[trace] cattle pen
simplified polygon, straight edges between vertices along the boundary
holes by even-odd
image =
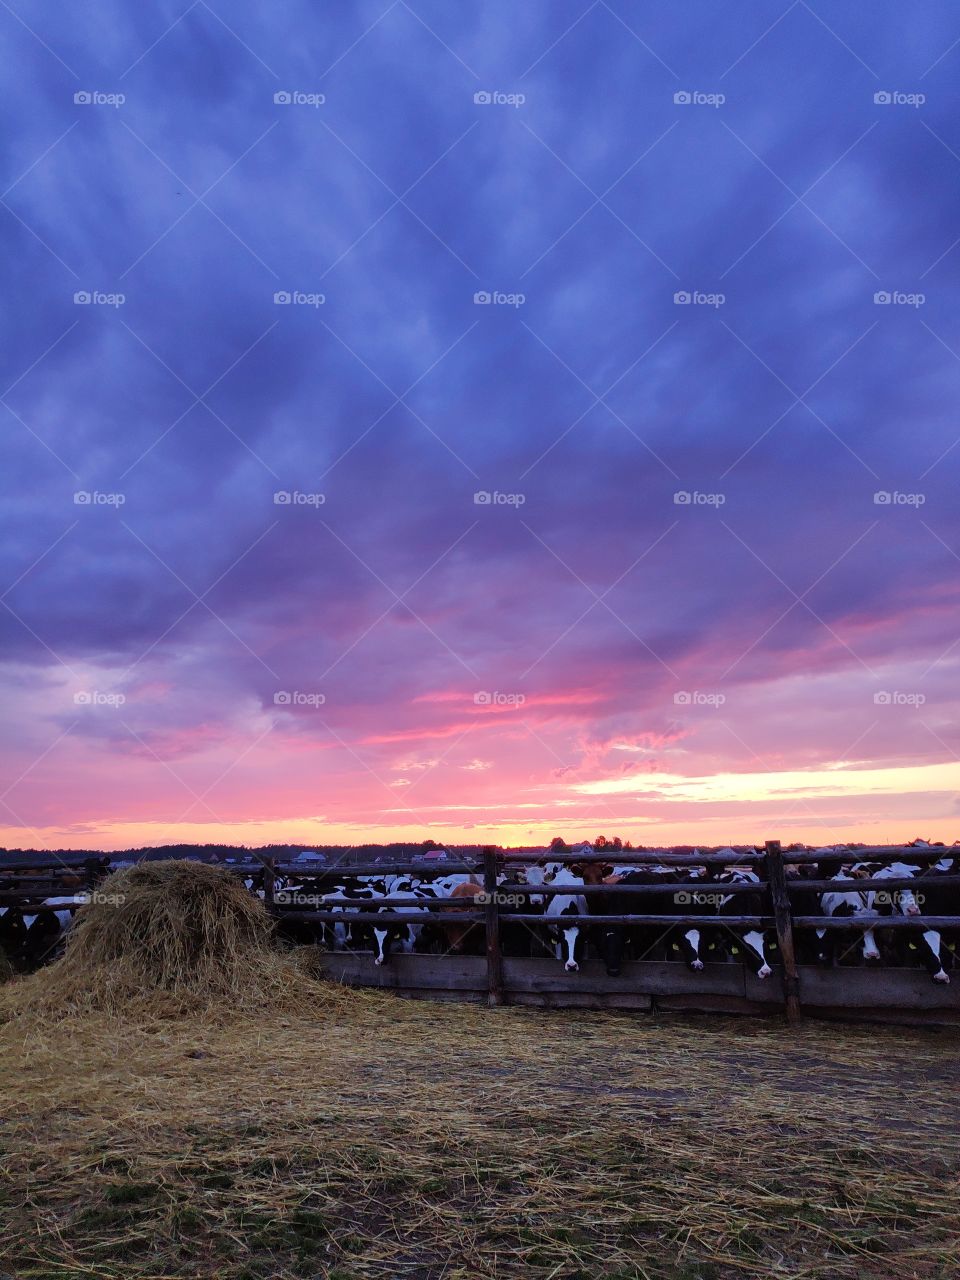
[[[58,958],[0,986],[0,1058],[11,1087],[0,1102],[5,1189],[0,1206],[0,1273],[37,1278],[273,1280],[275,1276],[351,1280],[730,1280],[776,1274],[804,1280],[951,1280],[958,1274],[956,1028],[856,1026],[805,1018],[785,1029],[782,1018],[668,1012],[640,1016],[633,1008],[529,1008],[512,991],[511,967],[529,972],[543,961],[516,955],[507,901],[484,902],[472,933],[482,955],[351,955],[281,940],[298,893],[337,882],[367,906],[386,897],[334,866],[313,877],[295,862],[246,868],[242,875],[199,861],[160,858],[106,873],[95,861],[78,873],[35,867],[2,888],[32,907],[87,878],[94,883]],[[481,969],[481,989],[434,1000],[398,998],[380,979],[420,964],[451,973],[465,960]],[[487,905],[500,907],[502,1005],[487,1007]],[[364,965],[381,989],[318,978],[314,962]],[[501,888],[520,880],[493,850],[468,854]],[[569,974],[554,956],[549,972],[569,989],[589,975],[590,963]],[[774,904],[748,895],[730,902],[751,921]],[[704,977],[674,960],[670,979],[701,991]],[[696,882],[695,870],[676,863],[675,884]],[[542,868],[558,886],[566,864]]]
[[[584,884],[575,891],[590,904],[585,927],[663,930],[703,927],[706,918],[694,905],[711,885],[710,875],[733,866],[753,873],[752,878],[722,884],[725,900],[746,894],[760,909],[724,915],[723,929],[767,933],[776,952],[768,977],[760,977],[743,963],[705,961],[694,973],[674,959],[631,958],[612,976],[601,959],[585,959],[573,973],[548,955],[509,955],[502,944],[505,927],[541,928],[545,917],[500,890],[504,875],[532,859],[488,847],[481,858],[449,859],[435,865],[416,860],[310,867],[264,857],[230,866],[230,871],[260,885],[260,893],[279,926],[334,927],[350,909],[352,922],[386,927],[454,921],[480,939],[479,954],[393,954],[385,964],[368,951],[316,949],[312,962],[317,973],[351,986],[385,989],[404,997],[507,1005],[659,1011],[684,1009],[751,1014],[783,1014],[793,1024],[802,1016],[943,1024],[960,1023],[960,982],[935,982],[919,967],[802,964],[799,939],[851,928],[850,917],[820,914],[808,904],[836,884],[824,871],[866,860],[886,872],[859,874],[857,891],[912,892],[948,851],[941,847],[879,846],[784,852],[778,840],[768,840],[762,849],[723,852],[595,851],[590,857],[631,869],[655,863],[682,876],[659,885]],[[324,892],[348,871],[349,876],[462,873],[482,889],[470,900],[391,895],[387,906],[372,910],[368,898],[341,896],[336,907],[323,900]],[[0,906],[37,903],[63,883],[65,866],[61,863],[4,868],[0,880]],[[906,938],[935,929],[954,940],[960,932],[960,914],[893,915],[875,921],[878,930],[907,931]],[[604,901],[652,897],[667,901],[667,911],[603,911]],[[558,866],[575,866],[585,861],[582,851],[540,855]],[[937,890],[958,897],[960,874],[938,874]],[[89,858],[76,875],[91,888],[103,871]],[[899,878],[890,868],[908,856],[921,876]],[[535,890],[542,900],[570,890],[542,883]],[[283,887],[306,879],[314,893]]]

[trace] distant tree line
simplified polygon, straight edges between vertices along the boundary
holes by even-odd
[[[632,851],[635,847],[629,840],[624,841],[618,836],[609,839],[602,834],[589,841],[595,850],[612,852],[623,851]],[[552,852],[561,853],[570,852],[570,847],[564,839],[558,836],[551,841],[550,848]]]

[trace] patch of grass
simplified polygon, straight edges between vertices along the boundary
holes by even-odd
[[[126,1205],[142,1203],[155,1197],[158,1190],[153,1184],[130,1182],[110,1184],[104,1188],[104,1196],[108,1204],[115,1205]]]

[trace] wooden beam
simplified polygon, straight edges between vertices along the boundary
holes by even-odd
[[[574,917],[546,917],[541,914],[511,912],[506,918],[511,923],[551,923],[556,925],[559,920],[569,927],[575,924],[587,929],[596,924],[647,925],[660,926],[664,928],[675,925],[686,925],[703,927],[725,925],[736,928],[764,929],[773,927],[773,916],[698,914],[693,913],[633,914],[628,913],[608,914],[592,914]]]
[[[671,883],[659,885],[586,885],[582,886],[559,885],[526,885],[515,888],[511,886],[500,886],[495,890],[501,897],[515,893],[524,896],[559,896],[573,893],[577,896],[600,897],[619,894],[638,895],[649,893],[662,896],[685,892],[691,895],[702,894],[713,897],[749,893],[764,893],[767,887],[765,882],[721,885],[706,881],[687,883]],[[448,899],[425,899],[412,895],[390,895],[390,905],[419,905],[439,910]],[[278,889],[276,899],[278,905],[285,902],[298,903],[304,897],[322,897],[325,891],[321,889],[315,894],[296,896],[301,891]],[[371,899],[344,896],[335,900],[337,905],[348,906],[369,905]]]
[[[658,1007],[723,1008],[747,1014],[765,1013],[782,1008],[782,991],[777,970],[769,979],[760,980],[738,963],[708,963],[702,972],[692,973],[680,962],[627,962],[620,977],[609,978],[601,961],[582,962],[579,972],[567,973],[558,961],[548,958],[503,957],[505,1003],[545,1004],[558,1007],[648,1007],[651,998]],[[859,1015],[881,1010],[890,1017],[911,1020],[919,1017],[956,1019],[960,1011],[960,984],[936,985],[922,969],[821,968],[801,966],[798,971],[803,1009],[808,1016],[821,1009]],[[488,990],[486,957],[394,954],[384,966],[374,966],[372,954],[330,952],[318,955],[316,965],[328,976],[351,984],[392,989],[399,995],[457,999],[487,999]]]
[[[815,927],[819,929],[878,929],[896,928],[931,929],[938,930],[960,928],[960,916],[926,916],[922,915],[912,916],[890,915],[892,916],[876,915],[838,917],[798,916],[793,917],[794,927]]]
[[[870,889],[885,890],[912,889],[922,893],[924,886],[931,885],[953,887],[960,886],[960,875],[948,874],[929,876],[922,873],[912,878],[890,877],[885,879],[873,877],[844,880],[814,880],[792,879],[787,880],[788,891],[845,892],[860,892]]]
[[[781,962],[783,966],[783,986],[786,1015],[788,1023],[794,1024],[800,1019],[799,985],[791,916],[791,908],[780,841],[768,840],[765,845],[767,878],[769,885]]]
[[[277,920],[320,923],[366,923],[413,924],[436,922],[442,918],[435,912],[402,912],[383,910],[351,911],[348,915],[332,910],[294,910],[290,911],[274,908],[272,915]],[[449,923],[483,924],[487,918],[485,912],[477,910],[471,911],[461,909],[456,905],[470,899],[453,899]]]
[[[495,849],[489,846],[484,852],[485,941],[486,945],[488,1003],[492,1006],[502,1005],[504,1000],[499,909],[497,889],[497,858]]]
[[[424,878],[439,877],[450,874],[467,874],[480,876],[483,864],[452,859],[445,861],[413,861],[355,864],[344,863],[322,864],[276,863],[276,871],[286,877],[299,877],[312,880],[326,879],[335,881],[362,876],[381,878],[385,876],[418,873]]]
[[[764,882],[726,883],[707,880],[688,882],[667,882],[660,884],[630,884],[624,883],[576,886],[550,884],[523,886],[521,891],[544,896],[574,895],[588,897],[600,897],[618,894],[642,894],[667,895],[680,893],[724,896],[742,893],[763,893],[767,887]],[[514,892],[510,886],[503,886],[500,891],[504,893]]]

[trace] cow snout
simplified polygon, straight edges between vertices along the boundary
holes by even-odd
[[[704,967],[703,961],[699,959],[691,961],[690,968],[695,971],[702,971]]]
[[[933,981],[943,984],[949,984],[950,980],[949,976],[945,971],[941,970],[939,972],[933,975]]]
[[[376,966],[381,966],[384,962],[384,958],[379,956],[375,958],[374,962]]]
[[[569,972],[575,972],[579,971],[579,967],[576,961],[568,960],[565,964],[565,970]]]
[[[909,903],[906,908],[906,914],[910,916],[915,916],[920,914],[920,907],[915,903]]]
[[[766,964],[762,965],[757,974],[758,978],[763,979],[769,977],[772,971],[770,967]]]

